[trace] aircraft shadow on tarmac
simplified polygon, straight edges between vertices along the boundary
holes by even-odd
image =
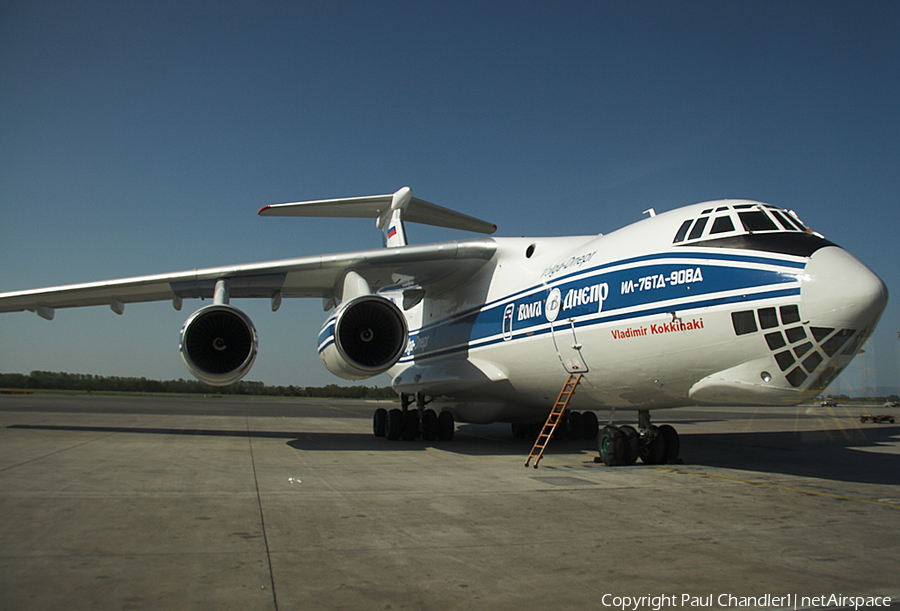
[[[890,448],[900,448],[900,426],[875,425],[870,428],[842,429],[827,429],[795,432],[703,433],[681,435],[681,456],[686,464],[809,477],[858,483],[896,485],[900,483],[897,474],[900,469],[900,454]]]
[[[900,467],[900,453],[891,453],[890,446],[900,446],[900,426],[876,425],[869,428],[841,429],[790,432],[708,433],[681,434],[681,457],[685,465],[690,465],[813,477],[848,482],[895,485]],[[514,439],[502,425],[460,425],[453,440],[448,442],[404,441],[391,442],[368,433],[348,433],[211,429],[53,425],[9,425],[10,429],[46,430],[79,432],[224,437],[270,439],[286,439],[289,447],[302,451],[363,451],[367,452],[390,451],[418,452],[431,448],[462,455],[479,456],[517,456],[524,459],[532,446],[528,439]],[[543,467],[552,465],[552,455],[595,450],[594,441],[551,440],[544,458]]]

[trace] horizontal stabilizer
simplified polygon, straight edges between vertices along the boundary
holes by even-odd
[[[402,207],[402,220],[435,226],[491,234],[497,230],[496,225],[425,201],[411,196],[407,186],[393,194],[345,198],[267,205],[258,211],[260,216],[332,217],[339,218],[372,218],[379,219],[379,228],[390,218],[393,204]]]

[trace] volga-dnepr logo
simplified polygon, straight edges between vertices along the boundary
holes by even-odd
[[[598,303],[596,312],[602,312],[604,302],[609,296],[609,285],[605,282],[586,286],[568,289],[564,297],[559,288],[552,289],[545,302],[545,308],[546,317],[549,322],[554,322],[560,313],[577,308]]]

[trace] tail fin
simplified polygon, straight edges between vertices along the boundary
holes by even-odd
[[[359,218],[375,218],[377,227],[383,231],[385,246],[390,247],[406,246],[407,242],[403,222],[405,221],[490,234],[497,230],[497,225],[412,197],[410,187],[404,187],[392,194],[267,205],[260,209],[259,216],[293,216]]]

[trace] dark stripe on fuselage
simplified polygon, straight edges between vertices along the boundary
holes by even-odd
[[[796,232],[780,232],[776,233],[765,233],[749,234],[705,240],[691,243],[686,245],[676,245],[676,247],[706,247],[763,251],[805,257],[810,257],[813,253],[822,248],[836,245],[830,241],[812,234]]]

